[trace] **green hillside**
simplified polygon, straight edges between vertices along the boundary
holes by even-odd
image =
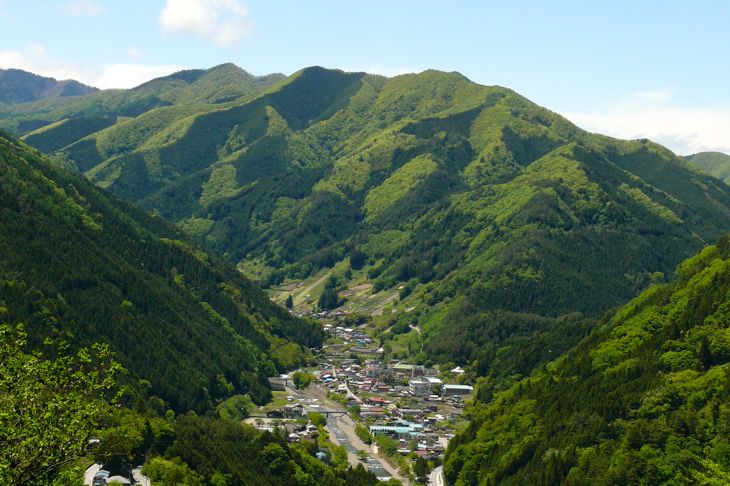
[[[730,184],[730,155],[720,152],[702,152],[685,157],[690,163],[698,167],[707,173]]]
[[[267,377],[283,369],[300,365],[309,355],[306,347],[321,344],[322,332],[317,324],[293,318],[277,306],[230,265],[195,249],[166,224],[104,194],[80,176],[56,168],[35,150],[5,134],[0,134],[0,316],[6,324],[24,323],[32,346],[42,345],[45,336],[57,336],[82,347],[95,342],[109,342],[120,363],[129,370],[129,383],[144,379],[150,383],[152,392],[175,410],[208,410],[213,402],[236,393],[248,393],[259,404],[270,398]]]
[[[254,94],[214,106],[185,104],[168,97],[169,106],[155,108],[75,140],[59,135],[75,131],[70,119],[57,125],[29,134],[27,140],[54,152],[54,159],[82,171],[94,182],[143,209],[165,217],[206,248],[238,264],[241,269],[267,287],[306,280],[335,265],[352,267],[341,288],[360,283],[390,294],[379,301],[393,303],[387,325],[419,324],[422,329],[423,353],[417,358],[476,365],[482,375],[491,373],[495,355],[515,349],[505,339],[520,338],[524,343],[539,335],[554,343],[562,333],[555,320],[577,312],[593,317],[628,300],[730,226],[730,187],[700,172],[668,150],[647,140],[623,141],[588,133],[506,88],[477,85],[458,73],[430,71],[391,78],[312,67],[298,72]],[[479,330],[496,315],[516,315],[514,333],[499,339]],[[565,318],[585,331],[580,316]],[[453,326],[476,331],[453,334]],[[519,373],[530,372],[522,363]]]
[[[468,429],[450,443],[444,469],[447,483],[459,485],[482,484],[584,485],[634,484],[717,485],[730,483],[730,330],[730,235],[719,238],[717,246],[708,247],[678,266],[675,283],[653,286],[605,320],[579,346],[506,391],[497,394],[492,402],[474,408],[475,417]]]

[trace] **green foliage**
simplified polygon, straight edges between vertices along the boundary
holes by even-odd
[[[355,428],[355,433],[364,443],[369,444],[373,443],[373,438],[368,429],[358,423]]]
[[[318,427],[320,426],[324,426],[327,424],[327,420],[325,416],[325,415],[322,414],[317,412],[311,412],[309,415],[309,421],[314,425]]]
[[[624,306],[571,351],[505,391],[496,393],[491,403],[479,409],[471,426],[450,443],[444,471],[448,481],[454,484],[589,484],[722,484],[730,480],[730,462],[727,454],[730,384],[730,355],[727,351],[727,324],[730,320],[730,254],[717,245],[680,265],[676,283],[654,286]]]
[[[177,458],[172,460],[168,460],[158,457],[154,457],[147,462],[142,469],[142,473],[155,483],[164,486],[175,486],[179,485],[192,486],[198,486],[203,484],[199,476],[189,469],[189,467]]]
[[[248,395],[234,395],[224,401],[217,406],[216,410],[220,418],[224,420],[228,420],[239,421],[249,416],[251,410],[255,409],[255,405]]]
[[[272,302],[228,264],[209,257],[186,242],[170,227],[106,196],[82,178],[56,168],[24,144],[0,134],[0,266],[3,270],[0,282],[0,303],[9,310],[5,318],[8,323],[25,322],[31,347],[38,346],[49,332],[58,332],[79,348],[100,341],[108,342],[121,363],[129,370],[133,384],[141,377],[152,383],[152,392],[175,410],[209,410],[217,398],[246,393],[259,404],[269,398],[267,376],[288,365],[300,366],[309,357],[307,347],[317,345],[324,335],[317,323],[298,320]],[[286,362],[271,359],[273,345],[287,351]],[[129,405],[141,397],[134,389],[124,398]],[[222,377],[228,386],[220,387]]]
[[[726,183],[730,183],[730,155],[719,152],[703,152],[684,157],[689,163],[699,168],[705,172],[726,182]]]
[[[305,389],[315,380],[315,376],[313,374],[300,371],[296,371],[292,376],[292,380],[296,388],[301,390]]]
[[[44,350],[26,354],[26,334],[23,326],[13,327],[1,324],[0,332],[0,438],[0,482],[7,484],[45,485],[51,483],[68,463],[78,459],[87,452],[89,440],[95,427],[100,423],[114,397],[110,392],[114,386],[119,367],[111,361],[111,354],[108,346],[96,345],[71,353],[67,343],[48,340],[44,341]]]
[[[413,472],[416,477],[420,482],[425,483],[430,470],[428,463],[424,458],[419,456],[414,460],[413,465]]]

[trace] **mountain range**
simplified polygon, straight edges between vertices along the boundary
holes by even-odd
[[[0,122],[61,164],[80,171],[91,181],[142,209],[165,218],[205,248],[231,261],[265,287],[301,280],[344,266],[351,270],[337,275],[341,291],[363,281],[375,292],[397,297],[385,327],[421,326],[424,347],[418,358],[472,365],[486,376],[502,358],[537,341],[556,344],[554,352],[566,350],[575,342],[564,338],[567,321],[578,339],[588,331],[579,314],[593,318],[635,296],[652,281],[662,281],[678,263],[726,230],[730,221],[730,188],[664,148],[647,140],[624,141],[589,133],[506,88],[477,85],[460,74],[429,71],[392,78],[311,67],[289,76],[255,77],[228,63],[208,70],[184,71],[129,90],[103,91],[80,97],[23,104],[2,112]],[[550,354],[536,360],[525,356],[499,372],[524,375]]]
[[[290,75],[254,76],[229,63],[209,69],[183,71],[128,90],[104,90],[57,97],[39,89],[32,96],[7,87],[0,113],[0,126],[21,137],[0,133],[0,317],[4,323],[24,323],[35,347],[48,335],[80,345],[108,341],[129,374],[127,403],[158,403],[160,409],[210,411],[213,403],[244,392],[259,404],[270,398],[266,376],[307,363],[324,336],[319,324],[296,318],[274,303],[248,279],[270,289],[279,301],[303,281],[314,282],[292,301],[300,309],[318,305],[308,289],[335,290],[334,306],[365,288],[368,298],[390,302],[373,321],[387,354],[420,362],[468,365],[464,379],[477,385],[470,425],[450,443],[443,471],[449,484],[722,484],[729,481],[728,424],[728,283],[730,207],[726,154],[703,153],[683,158],[648,140],[620,140],[587,132],[505,87],[477,85],[458,73],[427,71],[392,78],[311,67]],[[206,426],[191,414],[180,421]]]

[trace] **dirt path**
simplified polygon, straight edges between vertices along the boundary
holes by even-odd
[[[306,287],[302,288],[302,290],[294,297],[294,304],[296,305],[300,304],[306,300],[308,294],[311,294],[311,291],[318,286],[324,283],[327,278],[329,278],[331,271],[328,271],[321,277]]]

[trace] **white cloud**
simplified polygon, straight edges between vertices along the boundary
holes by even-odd
[[[148,65],[136,63],[119,63],[96,66],[82,65],[68,62],[51,57],[43,46],[37,45],[29,45],[20,50],[14,51],[0,51],[0,68],[16,68],[44,76],[52,77],[60,80],[67,79],[73,79],[98,88],[131,88],[157,77],[164,76],[185,69],[183,66],[173,65]]]
[[[183,67],[175,65],[149,65],[125,63],[118,63],[104,66],[102,71],[97,78],[95,82],[95,86],[103,89],[114,88],[130,88],[135,87],[154,78],[165,76],[184,69]]]
[[[678,154],[685,155],[703,151],[713,150],[730,153],[730,106],[694,107],[682,107],[672,103],[671,89],[655,90],[635,93],[612,105],[591,113],[583,112],[565,112],[561,114],[583,128],[592,131],[616,137],[628,139],[647,138],[666,146]]]
[[[88,69],[80,65],[70,63],[55,59],[49,56],[45,48],[39,45],[31,44],[20,50],[12,51],[0,51],[0,68],[15,68],[58,79],[72,79],[88,81],[92,76]]]
[[[74,16],[88,16],[92,17],[101,15],[105,13],[104,7],[91,0],[77,0],[66,3],[65,8],[66,12]]]
[[[167,0],[158,20],[164,31],[172,33],[178,32],[193,33],[210,40],[221,46],[228,47],[240,40],[249,36],[252,29],[252,23],[249,18],[247,9],[243,3],[238,0]]]

